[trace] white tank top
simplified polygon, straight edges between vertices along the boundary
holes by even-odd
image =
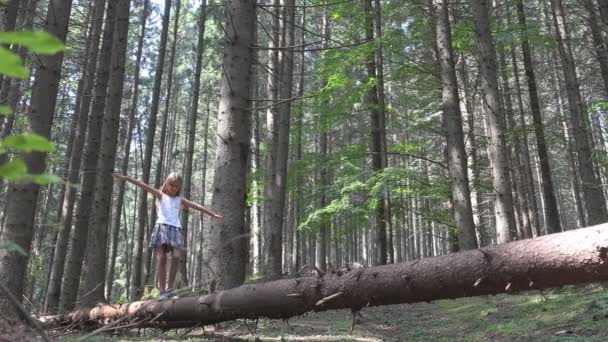
[[[181,197],[179,196],[173,197],[163,194],[161,200],[157,201],[158,205],[158,218],[156,223],[165,224],[180,228],[181,228],[180,212],[181,206]]]

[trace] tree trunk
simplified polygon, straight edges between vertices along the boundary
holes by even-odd
[[[167,81],[165,102],[163,111],[161,115],[161,130],[158,142],[159,150],[159,157],[156,164],[155,175],[155,187],[159,189],[162,185],[167,174],[167,169],[168,163],[166,158],[170,155],[172,143],[167,143],[167,127],[170,115],[170,111],[173,95],[179,94],[179,82],[173,90],[173,87],[175,62],[181,9],[181,0],[176,0],[175,5],[175,12],[173,26],[172,39],[166,79]],[[180,265],[185,269],[180,274],[179,281],[183,282],[179,287],[186,287],[188,284],[186,269],[186,253],[180,258]],[[152,205],[149,226],[155,225],[157,217],[156,205]],[[184,245],[184,249],[187,250],[188,240],[187,227],[181,229]],[[146,274],[145,283],[150,282],[146,279],[155,273],[150,269]],[[153,250],[148,248],[147,258],[151,258]],[[176,121],[171,120],[173,124]],[[172,253],[171,258],[175,256]],[[146,265],[152,265],[147,262]],[[173,264],[173,260],[169,263]]]
[[[507,126],[507,130],[512,134],[510,144],[511,145],[509,157],[511,168],[513,191],[517,198],[517,200],[514,199],[514,204],[519,212],[519,218],[517,234],[518,239],[529,238],[533,236],[529,220],[527,220],[527,206],[525,206],[526,193],[524,191],[525,180],[522,174],[520,161],[521,151],[521,146],[519,137],[516,132],[515,115],[513,107],[512,93],[507,70],[506,53],[502,47],[499,53],[500,70],[502,81],[502,88]]]
[[[223,57],[223,74],[220,93],[219,116],[217,131],[216,159],[214,165],[216,166],[213,187],[212,209],[225,216],[223,221],[212,221],[209,238],[212,249],[210,253],[210,266],[217,289],[226,289],[238,286],[244,281],[247,252],[248,236],[244,235],[247,230],[244,223],[247,159],[249,152],[251,105],[249,99],[251,95],[251,70],[253,55],[251,49],[253,41],[256,21],[255,0],[228,0],[226,4],[225,40],[229,43],[225,45]]]
[[[520,150],[518,154],[521,159],[520,163],[521,167],[522,187],[524,194],[523,200],[524,204],[524,220],[528,220],[533,237],[542,235],[539,225],[539,221],[536,197],[534,190],[534,180],[532,176],[532,170],[530,162],[530,154],[528,145],[528,134],[522,136],[518,139]],[[526,129],[525,113],[519,71],[519,67],[515,48],[511,48],[511,62],[513,66],[513,74],[515,81],[515,87],[518,105],[519,114],[518,119],[514,125],[518,126],[522,129]]]
[[[70,161],[74,152],[74,147],[72,142],[74,142],[78,133],[78,128],[81,123],[79,115],[83,96],[84,78],[87,71],[88,61],[90,50],[92,48],[91,44],[87,44],[83,55],[81,57],[81,72],[77,87],[74,110],[70,120],[69,138],[66,142],[66,148],[60,177],[66,180],[69,176]],[[53,229],[51,240],[48,247],[47,272],[48,272],[46,285],[44,291],[44,303],[43,309],[46,313],[47,304],[48,292],[50,288],[51,275],[53,268],[57,244],[60,231],[56,229]],[[83,38],[87,38],[91,37],[93,26],[91,22],[95,13],[93,3],[87,7],[87,10],[85,22],[81,29],[81,34]],[[57,208],[55,214],[56,223],[62,224],[62,208],[68,186],[61,185],[57,202]],[[55,313],[58,303],[58,299],[60,289],[56,289],[56,299],[53,310]],[[64,245],[65,251],[62,251],[62,261],[61,270],[63,274],[63,264],[65,261],[65,253],[68,247]],[[64,105],[67,90],[65,88],[60,107]],[[55,285],[61,286],[61,276]],[[67,110],[64,107],[59,110]],[[67,237],[64,242],[67,244]]]
[[[545,224],[548,235],[549,234],[561,231],[561,223],[554,191],[548,152],[546,143],[536,82],[535,74],[532,62],[531,51],[527,36],[528,34],[526,18],[524,9],[523,0],[516,0],[519,27],[521,31],[520,35],[524,66],[528,88],[529,99],[533,122],[541,173],[542,192],[544,203],[546,221]]]
[[[582,183],[584,199],[588,219],[588,223],[592,225],[608,221],[608,213],[606,209],[606,205],[601,183],[596,176],[594,169],[592,158],[592,153],[588,138],[589,134],[587,129],[586,116],[586,112],[582,101],[579,83],[569,41],[569,33],[566,26],[565,15],[562,2],[561,0],[551,0],[551,5],[555,30],[558,42],[558,49],[562,65],[566,86],[570,116],[578,159],[578,167]]]
[[[63,59],[63,53],[59,53],[53,56],[38,56],[39,63],[36,69],[28,116],[28,125],[27,130],[45,137],[49,137],[53,122],[54,114]],[[11,241],[22,247],[27,254],[30,250],[34,229],[34,222],[36,210],[36,202],[40,187],[33,183],[11,183],[7,195],[11,197],[6,209],[6,219],[1,240],[6,241]],[[25,274],[29,257],[21,254],[17,251],[9,251],[3,248],[0,252],[0,272],[4,277],[4,283],[9,291],[17,298],[21,299],[24,288]],[[72,3],[71,0],[62,1],[53,0],[49,2],[45,26],[45,30],[65,42]],[[37,152],[23,154],[23,158],[30,173],[41,173],[45,171],[46,165],[46,154]],[[14,314],[13,307],[3,292],[0,296],[0,311],[8,315]]]
[[[593,0],[585,0],[584,5],[589,13],[588,23],[589,21],[589,28],[591,32],[592,40],[595,50],[596,56],[599,66],[604,88],[604,96],[608,99],[608,37],[604,38],[602,35],[602,31],[598,22],[597,10]],[[608,33],[608,26],[606,26],[607,30]]]
[[[190,110],[191,116],[188,126],[188,142],[186,150],[186,159],[184,177],[183,196],[186,198],[191,198],[192,170],[193,168],[194,143],[196,138],[196,127],[199,114],[199,99],[201,84],[201,72],[203,64],[203,56],[205,48],[205,26],[207,14],[207,7],[206,0],[203,0],[200,6],[200,11],[198,19],[198,39],[196,51],[196,62],[194,80],[192,102]],[[189,220],[189,210],[182,210],[182,225],[185,237],[188,230]],[[187,284],[187,280],[184,275],[186,271],[185,258],[181,262],[180,272],[182,276],[183,283]],[[201,218],[201,231],[203,227],[203,222]],[[204,136],[206,144],[207,135]],[[206,171],[206,166],[202,168]],[[194,264],[189,266],[193,268]],[[195,249],[195,246],[190,247]],[[197,252],[202,254],[202,251]]]
[[[206,180],[207,182],[208,147],[209,133],[210,105],[210,101],[207,101],[207,107],[204,127],[203,146],[202,176],[201,187],[201,205],[205,203],[207,189]],[[203,254],[209,250],[205,248],[207,240],[207,234],[204,217],[203,215],[200,215],[201,238],[198,242],[199,250],[196,257],[197,263],[197,268],[195,274],[195,285],[197,285],[199,290],[203,288]]]
[[[321,221],[320,226],[314,237],[315,241],[311,235],[311,255],[317,268],[323,271],[327,270],[327,258],[328,228],[324,217]],[[322,161],[319,177],[320,178],[321,190],[319,206],[323,209],[327,204],[327,196],[326,192],[329,185],[327,173],[327,164],[328,136],[327,127],[324,127],[319,123],[321,130],[319,137],[319,154]],[[323,47],[327,48],[331,33],[329,17],[327,12],[323,12]]]
[[[130,157],[131,142],[136,118],[138,111],[138,106],[140,79],[140,67],[142,59],[143,45],[145,36],[147,21],[149,14],[150,0],[144,0],[140,22],[141,26],[136,55],[136,61],[134,67],[133,87],[132,94],[131,103],[128,109],[129,115],[128,126],[125,139],[125,144],[123,149],[124,153],[120,169],[122,174],[127,174],[129,165]],[[119,181],[116,203],[116,208],[117,212],[112,225],[112,241],[110,253],[110,260],[106,274],[106,299],[111,300],[114,277],[115,269],[114,271],[116,257],[118,249],[118,238],[120,230],[121,213],[124,201],[125,185],[125,181]]]
[[[383,145],[383,138],[381,133],[385,129],[380,125],[384,124],[383,114],[380,110],[381,105],[378,99],[378,95],[376,65],[376,57],[375,50],[372,50],[366,58],[367,79],[364,81],[368,84],[368,88],[365,101],[369,111],[371,124],[370,141],[370,151],[372,158],[372,169],[374,173],[382,173],[384,168],[383,161],[384,150]],[[374,230],[375,234],[376,253],[372,263],[375,265],[383,265],[387,263],[388,256],[387,243],[387,229],[385,213],[385,207],[384,190],[379,194],[375,195],[381,198],[378,199],[375,211],[375,220],[376,226]],[[372,0],[363,0],[363,9],[365,13],[365,39],[370,42],[374,41],[374,12],[372,6]]]
[[[152,154],[154,146],[154,142],[160,98],[161,86],[165,60],[168,31],[170,16],[171,0],[165,0],[159,52],[155,73],[150,113],[146,135],[144,158],[142,168],[142,181],[146,183],[150,183],[150,172],[152,160]],[[147,193],[140,190],[139,195],[138,221],[135,234],[133,265],[130,293],[133,299],[141,297],[143,289],[142,275],[143,271],[145,235],[147,230],[146,227],[146,219],[148,214],[147,205]]]
[[[117,0],[116,5],[116,22],[115,26],[110,69],[110,79],[108,87],[108,103],[103,116],[102,130],[95,188],[95,199],[93,205],[88,240],[89,241],[85,258],[85,268],[81,290],[79,306],[84,307],[91,307],[100,302],[105,302],[104,290],[107,256],[108,235],[111,212],[111,203],[113,188],[113,179],[111,174],[114,170],[116,157],[121,107],[123,95],[125,66],[129,25],[130,4],[131,0]],[[117,208],[119,213],[121,208]]]
[[[99,49],[99,43],[105,11],[105,0],[96,0],[94,7],[94,13],[89,38],[89,43],[86,70],[82,75],[83,85],[81,101],[73,114],[79,118],[72,146],[72,152],[70,156],[68,176],[64,198],[58,209],[59,219],[61,229],[58,234],[53,263],[45,304],[46,311],[52,313],[56,312],[59,304],[66,257],[68,250],[68,243],[72,229],[73,211],[77,193],[77,189],[69,185],[78,183],[86,130],[88,123],[90,106],[95,78]]]
[[[513,210],[513,201],[511,191],[511,182],[507,160],[507,151],[504,133],[504,113],[500,101],[498,86],[496,55],[490,29],[489,14],[490,3],[486,0],[470,0],[475,22],[480,56],[479,63],[481,78],[481,84],[491,140],[490,147],[490,157],[492,161],[493,189],[495,193],[496,228],[498,243],[504,243],[511,240],[515,237],[516,226]]]
[[[81,169],[83,173],[80,188],[81,193],[76,214],[76,221],[71,241],[71,247],[61,291],[60,312],[73,310],[77,298],[84,256],[87,249],[87,241],[92,208],[95,197],[95,186],[99,154],[101,143],[101,133],[103,117],[106,105],[107,86],[109,78],[115,21],[117,13],[115,3],[109,0],[106,11],[106,18],[100,55],[91,113],[88,121],[87,130],[86,146],[84,152],[84,162]]]
[[[606,30],[608,30],[608,0],[598,0],[600,14],[600,18],[602,19]]]
[[[285,199],[279,192],[279,185],[276,181],[282,181],[278,173],[279,125],[280,115],[280,105],[275,104],[279,99],[281,92],[279,88],[283,77],[282,70],[283,56],[278,49],[281,41],[280,0],[273,0],[271,23],[272,27],[271,31],[269,57],[268,92],[269,99],[273,101],[267,111],[266,119],[267,125],[266,142],[267,150],[265,159],[264,203],[262,231],[264,237],[262,245],[263,258],[262,269],[264,276],[267,280],[276,279],[282,275],[282,234],[283,214],[278,207],[283,207]]]
[[[291,278],[264,283],[250,284],[200,297],[186,297],[170,301],[152,301],[102,306],[89,311],[78,312],[58,317],[49,317],[42,319],[50,325],[69,325],[77,321],[93,326],[104,324],[108,319],[118,321],[127,316],[140,324],[127,326],[140,328],[147,326],[173,328],[210,324],[242,318],[254,319],[260,317],[283,319],[304,314],[309,311],[322,311],[349,308],[355,313],[365,307],[426,301],[541,289],[572,284],[608,280],[608,224],[556,234],[442,256],[383,266],[349,269],[316,277]]]
[[[461,66],[460,71],[463,84],[463,91],[466,111],[467,113],[467,121],[468,130],[467,139],[469,142],[469,155],[471,159],[470,166],[472,178],[472,182],[475,201],[474,214],[477,218],[476,231],[476,235],[478,246],[482,247],[489,244],[485,219],[482,213],[483,205],[483,198],[480,187],[481,181],[481,169],[479,166],[479,161],[478,146],[475,125],[475,111],[471,94],[465,57],[461,55]]]
[[[465,148],[457,80],[452,45],[452,41],[448,10],[448,0],[433,0],[433,9],[435,28],[435,36],[438,53],[437,60],[441,68],[442,98],[442,104],[444,115],[444,126],[447,142],[448,165],[451,181],[451,192],[454,209],[453,210],[454,219],[458,232],[458,245],[461,250],[473,249],[478,247],[476,238],[468,176],[467,159]]]

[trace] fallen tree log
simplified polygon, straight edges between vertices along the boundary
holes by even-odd
[[[608,223],[587,228],[442,256],[389,265],[356,269],[316,276],[279,280],[265,283],[249,284],[208,295],[161,301],[143,301],[117,305],[101,305],[90,310],[43,318],[47,327],[67,324],[76,325],[100,326],[110,324],[120,327],[150,327],[173,328],[212,324],[242,318],[253,319],[263,317],[284,319],[309,312],[348,308],[355,312],[366,306],[374,306],[493,294],[554,287],[563,285],[608,280]]]

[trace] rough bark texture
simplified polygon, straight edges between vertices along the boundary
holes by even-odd
[[[384,131],[384,122],[383,113],[380,109],[381,106],[378,98],[376,54],[374,49],[366,58],[367,80],[369,87],[365,99],[370,115],[371,128],[370,137],[370,152],[372,156],[372,170],[376,173],[381,173],[384,168],[383,157],[384,153],[382,132]],[[387,227],[385,213],[385,201],[382,195],[377,204],[375,212],[375,220],[376,224],[374,237],[375,239],[376,249],[373,261],[374,265],[383,265],[387,263],[388,256],[387,245]],[[374,13],[371,0],[364,0],[363,4],[365,13],[365,37],[367,41],[374,41]]]
[[[93,205],[88,239],[89,243],[85,257],[85,266],[79,306],[84,307],[90,307],[105,300],[104,290],[107,256],[108,231],[111,214],[111,203],[113,188],[113,179],[111,175],[114,170],[116,155],[121,108],[123,95],[127,42],[129,26],[130,0],[116,0],[116,7],[117,13],[110,69],[111,74],[108,91],[108,103],[103,117],[101,143],[97,168],[98,172],[95,187],[95,197]],[[118,206],[118,214],[122,208]]]
[[[600,18],[602,19],[605,26],[605,29],[608,29],[608,0],[598,0],[600,14]]]
[[[47,312],[55,312],[59,304],[66,257],[68,250],[68,244],[72,228],[73,212],[77,189],[69,185],[78,183],[80,166],[82,158],[84,141],[88,122],[89,112],[96,71],[99,48],[99,43],[104,16],[105,0],[96,0],[94,7],[92,26],[89,37],[89,44],[86,70],[82,77],[83,83],[81,100],[74,112],[79,118],[70,156],[67,184],[65,186],[65,194],[59,210],[61,215],[60,219],[61,229],[58,234],[53,263],[46,299],[45,307]]]
[[[249,149],[251,113],[250,107],[251,71],[253,54],[251,47],[253,43],[256,19],[255,0],[230,0],[225,3],[226,14],[225,35],[226,44],[223,57],[223,76],[221,84],[215,165],[215,175],[213,185],[213,195],[211,209],[225,216],[222,222],[214,221],[210,228],[209,241],[213,248],[210,252],[210,268],[218,289],[226,289],[238,286],[244,282],[248,238],[245,223],[246,174]]]
[[[146,135],[144,158],[142,169],[142,181],[148,184],[150,180],[150,175],[155,134],[159,107],[162,78],[163,73],[170,16],[171,0],[166,0],[165,3],[158,58],[155,72],[153,90],[150,113]],[[131,287],[130,292],[132,298],[139,298],[143,290],[142,273],[144,258],[144,249],[146,228],[147,206],[147,193],[144,191],[140,191],[139,196],[138,221],[135,236],[133,264],[132,278],[129,283]]]
[[[602,186],[594,171],[591,147],[589,143],[587,125],[585,118],[585,110],[581,95],[579,82],[569,41],[569,34],[565,19],[565,15],[563,5],[561,0],[551,0],[551,7],[553,15],[554,24],[558,42],[558,49],[562,65],[566,87],[571,122],[573,130],[573,136],[578,159],[578,168],[580,175],[583,189],[584,201],[589,224],[597,224],[608,221],[608,212],[606,208],[605,199],[602,190]]]
[[[590,14],[588,20],[591,33],[592,39],[596,54],[596,58],[598,62],[604,87],[604,96],[608,98],[608,37],[604,38],[602,35],[602,30],[598,21],[599,20],[597,10],[592,0],[586,0],[584,4]]]
[[[95,186],[98,157],[101,144],[101,132],[103,116],[106,104],[107,86],[109,79],[111,57],[115,19],[116,19],[116,3],[109,1],[106,10],[106,18],[97,74],[97,78],[94,91],[94,97],[87,127],[87,136],[82,169],[82,179],[80,185],[81,191],[73,234],[71,240],[71,247],[61,291],[60,312],[71,311],[74,307],[78,292],[83,261],[86,249],[92,207],[95,194]]]
[[[144,0],[141,18],[141,27],[137,45],[136,60],[134,68],[133,87],[131,102],[129,109],[129,121],[123,150],[124,154],[120,169],[121,174],[127,174],[129,165],[132,135],[135,124],[136,115],[138,111],[138,107],[140,75],[140,67],[142,59],[142,54],[147,22],[149,14],[150,0]],[[118,238],[120,230],[121,213],[119,209],[123,208],[125,189],[125,181],[119,181],[116,203],[117,212],[114,216],[114,221],[112,225],[112,241],[111,248],[109,252],[110,258],[106,275],[106,297],[109,301],[112,295],[115,262],[118,249]]]
[[[524,67],[528,89],[529,98],[539,159],[540,163],[541,179],[546,221],[545,225],[548,234],[561,231],[561,223],[554,191],[548,152],[544,131],[539,98],[536,83],[536,78],[532,62],[531,51],[527,36],[527,25],[523,2],[523,0],[519,0],[516,2],[519,27],[522,31],[521,38],[521,45],[523,56]]]
[[[107,320],[123,319],[122,324],[134,326],[179,327],[210,324],[241,318],[287,318],[308,312],[347,308],[357,311],[365,307],[464,297],[547,288],[561,285],[607,280],[608,273],[608,224],[592,227],[468,251],[396,264],[356,269],[322,276],[287,279],[264,283],[250,284],[200,297],[188,297],[160,302],[154,301],[137,302],[112,306],[101,306],[91,310],[45,319],[50,325],[70,324],[77,320],[92,325],[98,325]]]
[[[28,116],[28,131],[44,136],[49,137],[53,121],[63,58],[63,52],[52,56],[39,56],[39,64],[36,69]],[[31,183],[11,183],[7,194],[11,199],[7,204],[4,229],[1,240],[6,241],[11,241],[21,246],[25,251],[29,251],[33,237],[37,198],[40,189],[39,185]],[[6,286],[17,298],[21,299],[23,294],[28,258],[16,251],[9,251],[3,248],[0,252],[0,273]],[[53,0],[49,2],[45,26],[45,30],[65,42],[72,3],[70,0],[65,1]],[[22,156],[30,173],[41,173],[45,171],[46,165],[46,153],[27,153]],[[0,311],[8,315],[13,312],[13,308],[5,294],[0,294]]]
[[[514,133],[510,146],[510,161],[512,176],[513,191],[517,197],[514,202],[518,211],[518,239],[533,237],[528,214],[527,197],[525,191],[525,180],[523,176],[522,168],[520,159],[521,153],[521,149],[520,138]],[[510,132],[514,132],[517,128],[514,117],[515,115],[513,105],[511,89],[507,71],[506,52],[501,48],[499,59],[503,94],[507,124],[507,128]]]
[[[200,6],[200,10],[198,20],[198,38],[196,52],[196,64],[195,69],[192,101],[191,110],[191,117],[188,126],[188,140],[186,154],[186,162],[184,176],[183,196],[186,198],[191,198],[192,173],[194,150],[194,144],[196,137],[196,127],[199,115],[199,97],[201,85],[201,72],[203,64],[203,55],[205,48],[205,25],[207,14],[207,7],[206,0],[203,0]],[[182,219],[182,227],[186,233],[189,225],[189,210],[183,210],[181,215]],[[186,270],[185,263],[185,258],[183,258],[180,271],[183,275]],[[194,268],[194,263],[189,266]],[[201,231],[203,227],[201,220]],[[199,239],[203,238],[202,233]],[[194,244],[191,248],[195,248]],[[197,253],[202,253],[202,250]],[[206,143],[206,134],[205,141]]]
[[[481,80],[481,85],[491,141],[490,148],[490,157],[492,161],[493,189],[495,193],[495,200],[497,243],[504,243],[514,238],[516,230],[515,220],[513,210],[513,201],[511,191],[511,182],[507,157],[508,152],[506,146],[504,132],[504,111],[500,103],[500,97],[498,87],[497,64],[496,54],[490,30],[489,11],[490,3],[486,0],[471,0],[471,8],[474,16],[479,50],[479,64]]]
[[[266,117],[267,127],[266,139],[267,152],[265,158],[264,205],[263,216],[263,260],[262,270],[266,279],[278,279],[282,273],[282,236],[283,212],[278,210],[285,204],[285,196],[280,196],[278,168],[279,130],[280,105],[273,105],[268,108]],[[273,0],[273,6],[272,26],[269,55],[268,96],[274,101],[278,101],[284,84],[280,84],[283,78],[282,69],[282,59],[283,55],[279,50],[281,39],[280,0]]]
[[[476,238],[468,176],[467,161],[462,124],[462,117],[460,109],[460,101],[456,76],[447,0],[433,0],[433,10],[435,18],[435,36],[438,53],[437,58],[441,68],[442,96],[442,103],[444,114],[444,125],[447,141],[448,166],[450,173],[454,221],[458,230],[458,244],[461,250],[473,249],[478,247]]]

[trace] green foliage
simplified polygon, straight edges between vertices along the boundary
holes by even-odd
[[[13,113],[12,109],[8,106],[4,105],[0,105],[0,115],[12,115]]]
[[[25,256],[29,255],[27,253],[22,247],[15,243],[10,241],[1,241],[0,244],[0,250],[5,250],[9,252],[16,252],[24,256]]]
[[[0,32],[0,44],[24,46],[34,53],[50,55],[63,51],[64,47],[63,43],[55,37],[45,32],[37,32],[24,31],[20,32]],[[11,152],[16,153],[45,152],[54,152],[56,147],[46,138],[30,132],[30,134],[21,134],[9,136],[0,141],[0,154]],[[28,174],[26,165],[21,159],[13,159],[0,166],[0,177],[14,181],[18,181],[33,182],[37,184],[46,184],[61,181],[58,177],[51,175],[44,174],[36,175]],[[27,78],[29,74],[22,61],[18,55],[6,48],[0,46],[0,74],[10,77],[19,78]],[[13,113],[11,108],[5,105],[0,105],[0,115],[10,115]]]
[[[27,166],[23,161],[18,159],[14,159],[9,161],[2,165],[0,165],[0,177],[10,180],[19,180],[27,171]]]
[[[48,33],[44,32],[20,31],[22,32],[0,32],[0,43],[20,45],[26,47],[31,51],[39,54],[52,55],[60,52],[64,50],[64,45],[60,40]]]
[[[32,134],[22,134],[9,136],[4,139],[0,144],[0,149],[5,150],[12,150],[16,152],[54,152],[55,148],[53,144],[46,138],[36,134],[30,133]]]
[[[27,69],[23,65],[21,60],[18,55],[3,47],[0,47],[0,73],[10,77],[18,78],[23,79],[28,77],[29,73]]]

